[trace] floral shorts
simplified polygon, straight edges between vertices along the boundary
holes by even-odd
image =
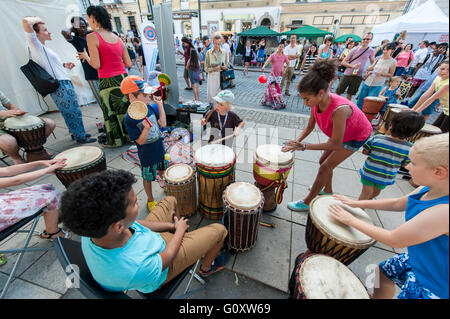
[[[44,211],[51,211],[59,209],[61,194],[52,184],[45,184],[43,185],[36,185],[7,193],[0,193],[0,231],[7,228],[21,220],[34,214],[45,207]]]
[[[441,299],[428,289],[424,287],[418,282],[412,269],[409,263],[409,256],[406,252],[402,254],[398,255],[380,263],[379,267],[383,274],[402,289],[397,298],[400,299]]]

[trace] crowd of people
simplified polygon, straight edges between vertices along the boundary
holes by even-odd
[[[447,133],[421,139],[414,144],[407,141],[424,126],[428,109],[440,104],[443,110],[435,124],[448,133],[448,80],[449,76],[448,45],[441,42],[429,51],[430,43],[423,41],[415,53],[411,44],[405,44],[406,32],[402,32],[391,41],[384,41],[378,49],[370,47],[373,36],[369,31],[358,44],[349,38],[343,46],[333,45],[333,38],[327,37],[322,45],[306,42],[299,45],[295,35],[290,36],[288,43],[280,42],[276,51],[264,61],[265,42],[246,42],[244,64],[259,63],[263,71],[271,63],[268,85],[279,102],[283,91],[288,97],[295,72],[301,79],[296,88],[305,105],[311,109],[308,123],[300,135],[283,146],[282,152],[317,150],[322,152],[316,177],[307,195],[302,199],[288,203],[288,208],[297,212],[308,211],[312,200],[318,195],[331,195],[352,207],[399,211],[405,211],[406,221],[391,231],[362,222],[340,206],[332,205],[329,212],[337,221],[350,226],[386,245],[396,248],[408,247],[408,251],[379,264],[380,286],[374,289],[373,298],[393,298],[396,284],[402,289],[398,298],[448,298],[449,168],[449,137]],[[139,39],[125,39],[113,32],[109,15],[100,5],[87,8],[87,22],[79,17],[72,19],[73,29],[62,31],[63,37],[75,47],[86,77],[103,113],[106,130],[103,143],[105,147],[135,143],[140,161],[142,181],[147,199],[148,216],[143,220],[136,220],[140,206],[132,185],[136,183],[135,175],[123,170],[109,170],[89,175],[72,183],[63,194],[50,185],[22,186],[67,165],[65,158],[23,163],[18,153],[17,141],[0,131],[0,146],[14,161],[14,165],[0,169],[0,188],[23,187],[14,191],[0,194],[0,231],[42,209],[45,223],[41,238],[70,237],[72,232],[81,236],[82,251],[94,279],[105,289],[111,291],[137,290],[144,293],[153,292],[203,257],[199,272],[201,276],[207,277],[223,269],[230,257],[223,245],[228,232],[224,224],[214,223],[188,232],[188,220],[180,215],[175,197],[168,196],[156,203],[151,184],[169,167],[160,130],[168,124],[161,96],[154,95],[155,89],[142,77],[128,75],[127,71],[142,54],[132,48],[139,45]],[[184,58],[184,77],[187,90],[193,90],[195,100],[199,98],[199,85],[207,73],[208,101],[216,107],[202,119],[201,125],[212,124],[210,142],[225,138],[225,128],[236,138],[246,123],[231,109],[235,98],[231,90],[220,90],[220,73],[230,68],[234,50],[226,37],[215,35],[193,42],[184,36],[180,42],[180,53]],[[58,80],[60,86],[51,96],[58,107],[73,138],[80,144],[96,142],[84,129],[83,120],[73,87],[64,69],[75,67],[73,62],[62,63],[57,54],[44,45],[53,38],[44,21],[37,17],[24,17],[22,23],[31,57]],[[373,135],[373,126],[361,110],[366,96],[382,96],[393,103],[403,99],[398,91],[400,82],[408,76],[416,83],[415,92],[406,102],[413,110],[394,115],[385,135]],[[358,201],[333,193],[333,170],[361,149],[368,157],[360,171],[362,188]],[[375,199],[382,190],[395,183],[395,178],[402,166],[406,166],[414,182],[421,186],[402,198]],[[131,102],[141,102],[148,106],[145,120],[135,120],[126,111]],[[25,114],[0,92],[0,100],[7,110],[0,112],[0,118]],[[305,143],[317,125],[328,140],[322,143]],[[55,126],[53,121],[45,119],[48,136]],[[337,78],[338,82],[335,94],[331,91]],[[60,220],[69,231],[59,229]],[[350,101],[359,92],[357,103]],[[6,262],[5,256],[0,256],[0,264]],[[140,58],[139,67],[146,65]],[[228,146],[233,140],[221,143]],[[88,24],[93,31],[87,32]]]

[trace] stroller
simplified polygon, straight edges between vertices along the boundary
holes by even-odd
[[[286,108],[286,103],[283,98],[281,94],[281,90],[278,83],[277,82],[275,83],[276,93],[281,95],[281,101],[277,101],[273,94],[270,81],[268,81],[268,84],[266,90],[265,90],[263,99],[261,100],[261,104],[265,106],[272,106],[273,111],[274,110]]]

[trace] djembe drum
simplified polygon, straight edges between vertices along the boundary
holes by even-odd
[[[194,169],[190,166],[186,164],[176,164],[169,167],[164,173],[163,180],[165,181],[166,193],[169,196],[174,196],[177,201],[177,205],[180,216],[189,217],[195,214],[197,210],[197,199],[196,178]]]
[[[390,123],[392,119],[395,114],[401,111],[409,110],[411,109],[407,106],[399,104],[389,104],[383,117],[383,124],[379,130],[378,132],[382,134],[386,134],[390,126]]]
[[[373,120],[381,110],[385,104],[387,99],[373,96],[369,96],[364,98],[364,100],[362,110],[363,112],[366,116],[370,123]]]
[[[235,170],[236,156],[232,148],[219,144],[210,144],[202,147],[197,150],[194,155],[194,160],[196,164],[199,195],[199,205],[200,213],[207,218],[215,220],[222,219],[223,215],[223,203],[222,196],[223,192],[227,186],[235,181]]]
[[[440,128],[430,124],[425,124],[423,128],[417,133],[411,137],[405,139],[413,143],[420,139],[420,138],[434,135],[441,134],[442,134],[442,130]]]
[[[358,277],[347,267],[344,264],[333,258],[322,254],[304,254],[299,260],[294,272],[295,278],[295,286],[293,290],[293,299],[370,299],[370,296],[366,288]]]
[[[284,189],[287,188],[287,179],[294,162],[294,158],[292,152],[281,152],[282,147],[280,145],[272,144],[265,144],[258,147],[254,155],[253,174],[256,182],[256,186],[260,188],[264,195],[265,201],[264,211],[272,211],[276,209],[277,205],[282,202]]]
[[[228,227],[228,243],[229,247],[238,251],[249,251],[256,243],[260,219],[264,203],[264,198],[259,188],[249,183],[243,182],[236,182],[228,186],[223,193],[224,219],[227,221],[223,223]]]
[[[329,210],[329,206],[333,204],[339,204],[352,213],[355,217],[368,223],[373,224],[371,218],[362,209],[356,208],[352,208],[344,204],[330,196],[325,195],[323,196],[318,196],[311,201],[309,214],[308,216],[305,236],[308,249],[312,252],[328,255],[347,265],[349,264],[375,243],[373,239],[352,227],[344,225],[333,218]]]
[[[55,159],[60,158],[66,158],[66,166],[61,169],[56,170],[55,174],[60,181],[64,184],[66,188],[74,181],[96,172],[106,170],[106,159],[103,150],[97,147],[91,146],[82,146],[67,150],[55,156]]]
[[[38,117],[30,115],[23,115],[7,118],[4,122],[4,130],[16,138],[19,147],[24,148],[26,153],[26,160],[29,162],[40,160],[47,160],[51,157],[49,155],[43,146],[46,142],[45,129],[45,122]]]

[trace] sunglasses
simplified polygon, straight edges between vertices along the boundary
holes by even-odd
[[[373,39],[369,38],[364,38],[362,40],[366,41],[370,41]]]

